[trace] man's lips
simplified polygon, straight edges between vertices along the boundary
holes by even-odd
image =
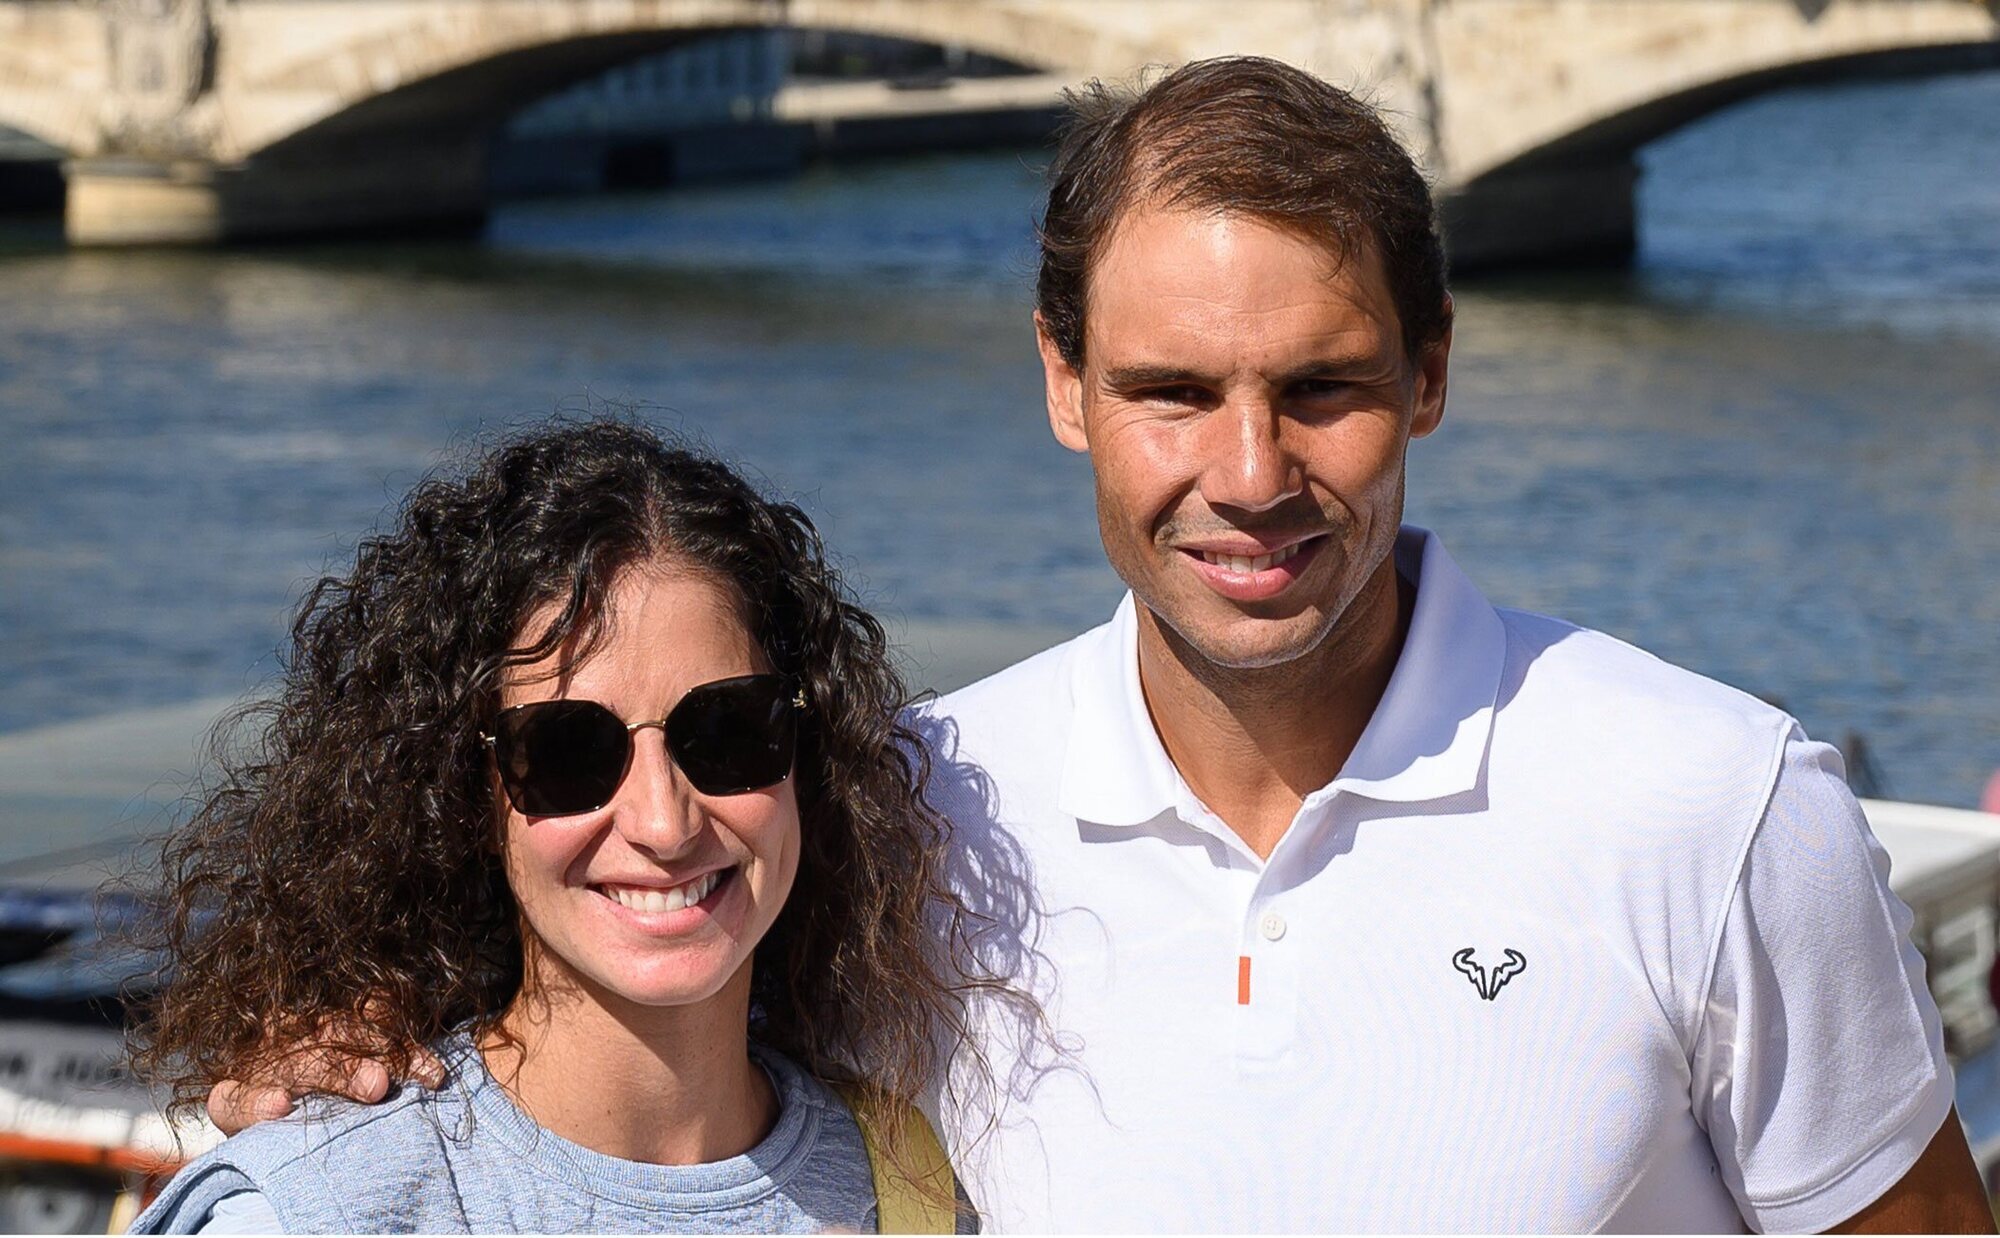
[[[1248,602],[1268,600],[1284,592],[1309,566],[1325,543],[1327,534],[1322,533],[1284,538],[1260,539],[1237,537],[1198,540],[1176,546],[1204,582],[1217,592],[1233,601]]]

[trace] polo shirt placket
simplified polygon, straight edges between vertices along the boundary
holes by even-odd
[[[1298,1042],[1301,980],[1304,960],[1318,947],[1314,925],[1303,921],[1304,901],[1296,896],[1298,883],[1291,860],[1300,850],[1300,838],[1329,827],[1330,805],[1309,800],[1300,809],[1268,861],[1259,864],[1251,896],[1244,909],[1240,932],[1235,1057],[1238,1070],[1247,1073],[1288,1067]]]
[[[1238,1070],[1248,1073],[1287,1065],[1297,1038],[1302,953],[1311,949],[1307,933],[1295,932],[1290,914],[1292,885],[1286,855],[1299,849],[1286,844],[1301,834],[1321,827],[1329,815],[1324,805],[1310,800],[1300,809],[1269,861],[1259,860],[1224,823],[1183,785],[1175,813],[1181,822],[1217,838],[1229,850],[1231,874],[1216,883],[1232,900],[1226,909],[1235,915],[1234,967],[1225,973],[1226,984],[1217,986],[1217,999],[1234,1003],[1234,1062]]]

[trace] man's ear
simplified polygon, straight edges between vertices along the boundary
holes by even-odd
[[[1450,294],[1446,292],[1443,305],[1445,326],[1440,339],[1419,360],[1415,377],[1414,410],[1411,432],[1411,438],[1424,437],[1435,431],[1441,423],[1445,407],[1454,305]]]
[[[1072,451],[1088,452],[1088,441],[1085,433],[1082,405],[1082,378],[1077,369],[1069,364],[1054,340],[1042,315],[1038,311],[1034,317],[1037,341],[1045,377],[1045,396],[1051,428],[1057,440]]]

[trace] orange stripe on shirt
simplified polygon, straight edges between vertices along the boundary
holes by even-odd
[[[1242,1005],[1248,1005],[1250,1001],[1250,980],[1251,960],[1249,956],[1239,956],[1239,962],[1237,980],[1237,1004]]]

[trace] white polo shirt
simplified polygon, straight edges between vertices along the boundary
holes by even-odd
[[[1396,562],[1418,592],[1407,641],[1385,696],[1338,779],[1308,796],[1268,861],[1261,861],[1189,791],[1153,730],[1139,685],[1133,600],[1106,625],[943,699],[917,720],[936,756],[933,798],[957,824],[961,885],[993,922],[976,948],[1043,1004],[1047,1029],[1004,1000],[976,1004],[976,1039],[1000,1085],[997,1107],[945,1118],[956,1161],[990,1228],[1021,1230],[1820,1230],[1851,1215],[1893,1186],[1929,1143],[1953,1101],[1938,1019],[1880,850],[1844,783],[1838,757],[1774,708],[1592,631],[1489,605],[1429,533],[1405,529]]]

